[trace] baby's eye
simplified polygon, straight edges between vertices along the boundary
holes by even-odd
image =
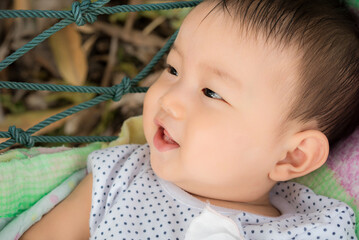
[[[166,68],[167,68],[168,73],[172,74],[170,75],[178,76],[178,73],[176,69],[170,65],[168,64]]]
[[[210,98],[218,99],[220,100],[224,100],[220,95],[208,88],[204,88],[203,90],[202,88],[202,93],[203,91],[204,95]]]

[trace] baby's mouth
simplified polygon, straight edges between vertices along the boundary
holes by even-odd
[[[170,135],[162,126],[159,126],[159,127],[153,139],[154,145],[160,152],[162,152],[177,148],[179,147],[179,145]]]

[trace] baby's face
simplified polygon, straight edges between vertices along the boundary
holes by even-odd
[[[267,175],[276,161],[282,158],[286,135],[280,134],[288,102],[288,82],[295,81],[294,57],[288,53],[277,50],[260,39],[255,41],[252,37],[241,37],[230,17],[222,12],[213,12],[205,17],[214,6],[204,2],[195,8],[185,20],[167,60],[168,67],[150,89],[146,95],[143,114],[145,135],[151,149],[151,165],[157,176],[174,183],[189,193],[209,198],[246,202],[257,201],[263,197],[274,183]]]

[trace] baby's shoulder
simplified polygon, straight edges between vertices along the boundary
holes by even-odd
[[[108,157],[115,156],[120,157],[125,157],[130,155],[135,152],[142,151],[146,151],[146,149],[149,149],[148,144],[143,145],[135,144],[126,144],[124,145],[120,145],[112,147],[102,149],[94,151],[93,152],[89,154],[89,158],[102,157],[106,156]]]
[[[306,223],[308,231],[304,231],[304,234],[313,234],[313,231],[332,238],[337,234],[340,236],[355,236],[354,230],[355,222],[355,218],[354,211],[344,202],[325,196],[317,194],[309,188],[298,183],[292,182],[280,182],[271,190],[271,203],[282,212],[282,217],[298,222]]]
[[[103,149],[92,152],[88,157],[87,162],[87,167],[89,172],[100,170],[104,168],[110,169],[117,168],[123,168],[127,169],[132,168],[138,168],[138,166],[144,166],[149,160],[149,147],[147,144],[143,145],[133,144],[127,145],[121,145]]]

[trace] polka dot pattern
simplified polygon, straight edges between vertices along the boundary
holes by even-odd
[[[149,145],[122,145],[94,152],[89,156],[88,164],[93,173],[92,208],[91,206],[90,227],[91,239],[183,239],[191,221],[201,213],[206,203],[201,202],[170,183],[166,184],[154,174],[149,162]],[[354,212],[345,204],[336,200],[314,194],[311,190],[297,183],[286,182],[277,184],[270,193],[271,202],[283,213],[280,217],[275,218],[265,217],[240,211],[211,206],[217,211],[235,221],[243,232],[247,239],[355,239],[354,228]]]
[[[270,198],[272,203],[283,214],[279,217],[274,218],[266,217],[261,217],[251,214],[246,214],[247,218],[242,220],[243,231],[247,239],[265,239],[281,239],[356,239],[354,227],[355,227],[355,218],[353,210],[344,203],[340,201],[323,196],[318,195],[308,188],[300,184],[292,182],[280,182],[272,189]],[[243,220],[252,223],[247,225],[243,224]],[[239,216],[237,222],[241,221]]]

